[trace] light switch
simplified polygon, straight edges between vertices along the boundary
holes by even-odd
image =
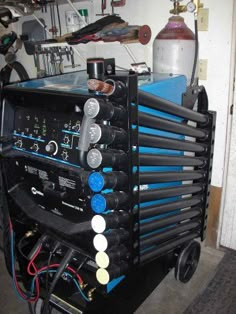
[[[208,60],[206,59],[200,59],[199,62],[199,80],[207,80],[207,76],[208,64]]]
[[[205,8],[203,9],[199,9],[198,16],[198,30],[201,31],[208,31],[209,19],[209,9],[205,9]]]

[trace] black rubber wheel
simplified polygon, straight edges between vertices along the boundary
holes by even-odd
[[[176,280],[178,280],[183,283],[186,283],[191,279],[195,272],[197,268],[200,256],[201,251],[201,247],[199,242],[195,241],[192,241],[186,245],[181,251],[178,257],[175,268],[175,276]]]

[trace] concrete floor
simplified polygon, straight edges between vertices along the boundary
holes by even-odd
[[[198,294],[202,292],[207,286],[210,281],[214,276],[216,268],[219,263],[224,256],[224,252],[216,250],[206,247],[202,246],[201,256],[199,264],[196,272],[190,282],[186,284],[176,281],[174,277],[174,271],[173,269],[153,292],[145,301],[135,313],[136,314],[182,314],[185,310],[192,302]]]
[[[168,275],[147,299],[135,313],[136,314],[182,314],[187,307],[200,292],[204,289],[215,274],[215,270],[222,258],[224,254],[223,252],[204,247],[202,249],[201,259],[199,265],[195,274],[191,281],[187,284],[181,284],[175,280],[173,270]],[[0,314],[28,314],[28,308],[25,302],[19,301],[15,295],[9,275],[6,271],[2,252],[0,252]]]

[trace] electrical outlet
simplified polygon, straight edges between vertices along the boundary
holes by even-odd
[[[203,9],[199,9],[198,16],[198,30],[201,31],[208,31],[209,19],[209,9],[205,9],[205,8]]]
[[[207,76],[208,64],[208,60],[206,59],[200,59],[199,62],[199,72],[198,70],[199,74],[198,72],[199,76],[199,80],[207,80]]]

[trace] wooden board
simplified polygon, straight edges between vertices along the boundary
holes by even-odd
[[[219,223],[219,217],[221,200],[222,188],[211,186],[211,190],[209,206],[208,213],[208,224],[207,228],[206,245],[211,247],[216,248],[217,244],[218,231]]]

